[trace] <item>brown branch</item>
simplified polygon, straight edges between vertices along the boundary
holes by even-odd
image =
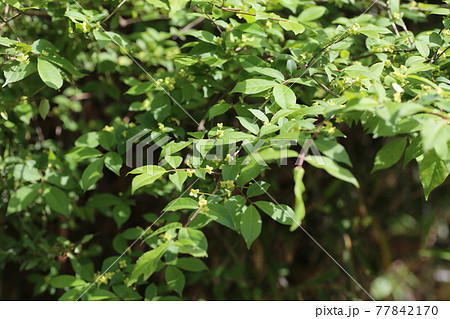
[[[340,95],[335,93],[325,85],[318,80],[314,75],[311,75],[312,79],[322,87],[325,91],[334,96],[338,98],[340,97]]]
[[[102,21],[100,22],[103,23],[110,19],[120,8],[127,0],[123,0],[107,17]]]
[[[435,59],[432,59],[431,63],[435,63],[448,49],[449,51],[450,46],[446,46],[448,47],[446,48],[438,55],[437,55]]]
[[[400,20],[402,23],[402,27],[406,34],[411,45],[413,45],[413,42],[408,30],[404,21],[401,17]]]
[[[213,19],[209,14],[205,12],[206,15],[211,22],[217,29],[220,32],[218,33],[222,33],[223,30],[222,30],[220,26],[216,24],[216,23]]]

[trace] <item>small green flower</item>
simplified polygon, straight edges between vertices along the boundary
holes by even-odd
[[[189,195],[189,196],[198,197],[199,189],[191,189]]]

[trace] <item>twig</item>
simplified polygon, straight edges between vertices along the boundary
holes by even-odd
[[[413,44],[413,42],[408,30],[404,21],[401,17],[400,20],[402,23],[402,27],[403,29],[407,35],[409,41],[412,46]]]
[[[186,228],[196,217],[199,213],[201,208],[199,208],[186,223],[183,227]],[[210,196],[214,195],[218,191],[220,184],[221,177],[219,177],[215,188],[214,190],[210,195]]]
[[[8,26],[11,31],[20,43],[21,42],[22,42],[20,38],[16,33],[12,27],[7,23],[11,20],[6,20],[2,17],[0,17],[0,18],[3,22],[3,26],[6,25]]]
[[[215,21],[213,19],[209,14],[205,12],[205,13],[208,18],[214,25],[218,30],[220,34],[221,32],[222,34],[222,30],[219,25],[217,25]]]
[[[307,145],[307,147],[303,147],[300,153],[299,158],[299,165],[298,163],[297,167],[302,167],[303,164],[306,156],[307,151],[308,152],[310,145]],[[313,141],[320,132],[322,128],[325,124],[326,119],[324,119],[318,126],[311,137],[311,141],[312,139]],[[331,119],[335,117],[335,115],[333,115],[327,120]]]
[[[311,75],[311,76],[315,82],[319,84],[325,91],[334,96],[338,98],[340,97],[340,95],[335,93],[325,85],[318,80],[314,75]]]
[[[448,47],[446,48],[438,55],[437,55],[435,59],[432,59],[431,63],[433,63],[437,61],[448,49],[449,51],[450,46],[446,46]]]
[[[345,39],[350,36],[350,33],[347,33],[344,37],[340,38],[330,43],[315,53],[315,54],[310,60],[304,67],[306,70],[310,68],[310,66],[314,63],[312,63],[319,54],[327,50],[333,45],[344,40]]]
[[[205,18],[204,17],[200,17],[195,20],[187,25],[179,31],[179,33],[175,35],[171,38],[174,40],[178,38],[179,36],[178,34],[181,34],[182,34],[187,31],[193,28],[202,22]]]
[[[12,17],[8,19],[6,19],[6,20],[2,18],[2,19],[4,22],[4,23],[0,25],[0,27],[2,27],[9,22],[13,20],[19,16],[23,14],[23,12],[20,12],[18,13]]]
[[[123,0],[110,14],[111,15],[109,15],[102,21],[100,22],[103,23],[110,19],[120,8],[127,0]]]
[[[386,8],[385,12],[386,11],[390,20],[392,21],[391,24],[394,30],[396,35],[399,37],[400,37],[400,33],[399,32],[396,24],[395,23],[391,13],[389,9],[389,8],[384,7]]]

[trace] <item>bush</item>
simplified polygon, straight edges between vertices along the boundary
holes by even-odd
[[[449,257],[442,245],[448,245],[448,175],[450,171],[450,93],[449,66],[450,18],[448,5],[424,2],[376,1],[174,1],[170,0],[104,1],[6,1],[1,4],[3,20],[0,41],[2,71],[0,102],[1,232],[0,241],[1,299],[117,300],[242,299],[448,299],[438,279],[419,285],[419,281],[432,275]]]

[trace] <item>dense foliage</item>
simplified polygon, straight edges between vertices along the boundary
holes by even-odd
[[[0,299],[118,300],[239,299],[371,299],[449,298],[450,292],[440,287],[438,279],[419,284],[421,278],[433,277],[448,260],[448,221],[450,217],[447,177],[450,171],[450,17],[449,1],[388,1],[230,0],[40,1],[5,0],[1,2],[0,61],[2,67],[0,99]],[[344,273],[316,243],[320,243],[348,273]]]

